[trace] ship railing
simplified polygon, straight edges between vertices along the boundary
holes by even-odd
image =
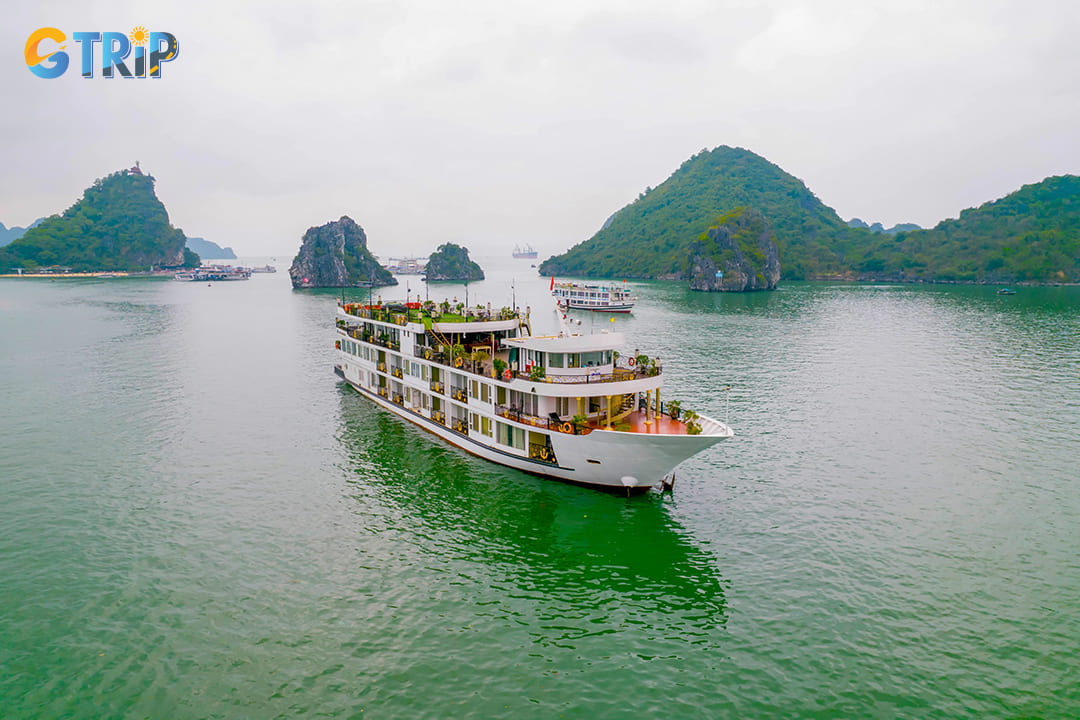
[[[463,403],[468,401],[466,390],[462,388],[451,388],[451,392],[450,394],[453,399]]]
[[[445,388],[444,384],[440,381],[436,381],[432,380],[429,384],[430,390],[433,392],[441,394],[445,392]]]
[[[401,368],[397,367],[393,367],[390,372],[392,376],[400,379],[403,378],[403,372]]]
[[[393,402],[399,405],[404,405],[404,398],[402,394],[398,393],[393,393]]]
[[[382,387],[378,388],[378,393],[381,397],[388,398],[389,396],[388,389],[385,387]]]
[[[569,375],[553,374],[535,378],[530,375],[520,375],[533,381],[554,384],[593,384],[628,381],[650,377],[660,374],[660,368],[656,367],[655,372],[650,369],[639,371],[627,368],[615,368],[612,372],[606,373],[597,371],[582,375]]]
[[[427,320],[438,322],[466,322],[514,319],[520,317],[521,313],[509,307],[505,307],[498,310],[483,308],[466,308],[462,304],[440,303],[412,303],[391,306],[377,305],[365,305],[357,303],[348,303],[341,307],[346,314],[355,317],[404,326],[409,322],[421,323]]]
[[[431,415],[431,419],[438,423],[445,425],[445,414],[441,411],[432,411]]]
[[[590,427],[575,428],[573,423],[569,420],[565,420],[552,413],[548,418],[544,418],[530,414],[511,406],[500,405],[495,408],[496,415],[504,418],[514,420],[520,423],[563,433],[570,434],[587,434],[591,432]]]
[[[453,425],[452,429],[462,434],[467,435],[468,433],[468,425],[466,421],[458,419],[453,421]]]
[[[377,371],[385,373],[387,370],[387,364],[384,362],[380,362],[378,363],[377,364]]]

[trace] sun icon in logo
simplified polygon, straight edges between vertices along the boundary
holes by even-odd
[[[133,45],[139,46],[143,46],[147,43],[149,34],[146,28],[141,26],[137,26],[129,33],[129,37]]]

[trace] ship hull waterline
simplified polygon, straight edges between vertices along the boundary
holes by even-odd
[[[356,383],[335,366],[335,372],[359,394],[395,416],[411,423],[460,449],[494,463],[514,468],[537,476],[602,490],[634,494],[646,492],[658,484],[683,461],[733,434],[728,430],[726,434],[663,436],[596,429],[587,435],[571,435],[555,432],[550,437],[558,464],[512,454],[473,439],[427,417],[390,401]]]

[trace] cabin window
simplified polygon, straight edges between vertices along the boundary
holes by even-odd
[[[525,450],[525,431],[502,422],[496,422],[496,439],[498,443],[521,450]]]
[[[486,383],[475,380],[472,380],[470,387],[470,397],[478,399],[484,402],[490,402],[490,386]]]
[[[571,398],[561,397],[556,399],[556,412],[561,416],[566,416],[571,414]]]
[[[564,353],[548,353],[548,367],[555,368],[564,368]]]
[[[567,363],[566,367],[571,368],[576,368],[581,367],[580,362],[580,356],[575,353],[571,353],[566,355],[567,359]]]

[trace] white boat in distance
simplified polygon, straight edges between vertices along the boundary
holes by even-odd
[[[477,456],[535,474],[589,486],[642,492],[662,481],[680,462],[735,434],[727,424],[711,418],[664,408],[659,398],[664,374],[658,362],[643,355],[620,360],[615,349],[625,344],[622,335],[605,331],[588,336],[564,331],[552,336],[531,336],[527,311],[453,308],[445,301],[437,307],[434,302],[381,305],[338,304],[335,371],[359,393],[390,412]]]
[[[248,280],[251,276],[251,270],[247,268],[224,265],[204,265],[191,271],[177,272],[172,279],[179,281],[221,281]]]
[[[552,294],[560,308],[564,310],[585,310],[606,312],[627,313],[631,312],[636,299],[624,286],[592,284],[573,282],[555,282],[553,277],[551,287]]]

